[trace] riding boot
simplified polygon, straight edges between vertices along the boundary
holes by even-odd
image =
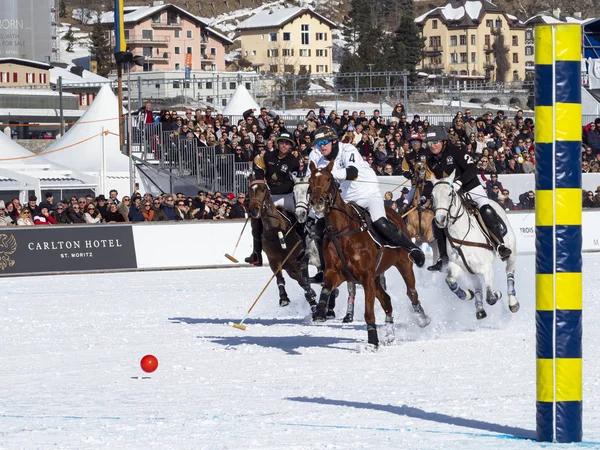
[[[373,222],[373,224],[378,232],[383,236],[387,243],[395,247],[400,247],[407,251],[411,260],[419,267],[422,267],[425,261],[425,256],[422,250],[411,241],[405,234],[400,231],[396,225],[385,217],[382,217]]]
[[[479,209],[485,224],[489,231],[497,238],[498,244],[496,250],[502,261],[506,261],[510,256],[512,252],[509,248],[505,246],[501,230],[507,228],[502,219],[493,208],[491,205],[484,205]]]
[[[310,283],[319,284],[323,282],[323,275],[325,267],[324,255],[323,248],[323,237],[325,225],[324,219],[318,219],[315,224],[314,233],[314,238],[316,246],[318,251],[320,263],[320,270],[315,275],[315,276],[310,278]]]
[[[262,234],[263,228],[261,220],[252,218],[251,220],[251,224],[253,240],[253,252],[249,257],[245,258],[245,262],[252,265],[258,266],[262,266]]]
[[[439,257],[437,261],[434,265],[428,267],[427,270],[432,271],[442,271],[443,266],[447,263],[448,259],[446,244],[446,238],[444,230],[439,228],[434,219],[432,225],[434,238],[436,239],[436,243],[438,248]]]

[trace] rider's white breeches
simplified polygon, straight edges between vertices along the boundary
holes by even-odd
[[[288,194],[276,195],[272,195],[272,200],[276,207],[283,209],[290,213],[294,214],[295,210],[295,205],[293,196],[293,192]]]
[[[483,186],[479,185],[469,191],[471,197],[477,204],[479,209],[484,205],[491,204],[492,200],[488,198],[486,191]]]
[[[369,198],[363,199],[353,200],[360,206],[366,208],[369,212],[371,216],[372,221],[374,222],[382,217],[386,217],[386,212],[385,210],[383,198],[378,196],[374,196]]]

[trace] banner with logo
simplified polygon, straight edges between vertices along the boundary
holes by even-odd
[[[133,269],[137,268],[137,263],[131,225],[80,225],[82,226],[30,227],[0,227],[0,276],[23,274]]]

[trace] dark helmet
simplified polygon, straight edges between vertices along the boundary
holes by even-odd
[[[338,139],[338,135],[333,129],[333,128],[327,125],[323,125],[316,130],[311,146],[315,146],[324,141],[332,141]]]
[[[425,139],[425,143],[436,141],[447,140],[447,134],[445,130],[442,126],[438,125],[433,125],[435,126],[430,126],[427,132]]]
[[[281,141],[287,141],[293,145],[291,146],[293,146],[297,145],[293,137],[290,133],[286,132],[282,132],[279,136],[275,138],[274,143],[276,146]]]

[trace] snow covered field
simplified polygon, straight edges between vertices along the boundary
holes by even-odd
[[[312,326],[305,319],[309,311],[298,286],[288,283],[292,304],[286,308],[278,307],[276,286],[271,285],[248,319],[246,332],[225,325],[241,319],[270,276],[267,268],[256,268],[14,278],[4,278],[0,306],[0,448],[219,449],[523,449],[551,447],[531,440],[535,435],[535,386],[534,257],[521,255],[517,267],[517,293],[523,307],[516,316],[507,311],[505,299],[487,310],[490,317],[481,323],[475,320],[473,304],[455,300],[443,282],[443,276],[417,269],[418,287],[425,310],[433,317],[431,325],[422,331],[411,320],[402,282],[396,272],[388,271],[388,286],[394,301],[397,341],[373,354],[362,351],[367,337],[363,317],[363,292],[359,289],[355,323],[342,326],[341,319],[345,310],[345,287],[337,303],[338,320]],[[599,361],[597,357],[600,336],[600,296],[596,286],[600,265],[600,255],[586,255],[584,267],[584,443],[572,447],[600,448]],[[158,371],[148,375],[139,368],[140,358],[149,352],[159,359]],[[496,267],[497,287],[506,292],[500,264]],[[377,304],[378,320],[382,324],[383,313]]]

